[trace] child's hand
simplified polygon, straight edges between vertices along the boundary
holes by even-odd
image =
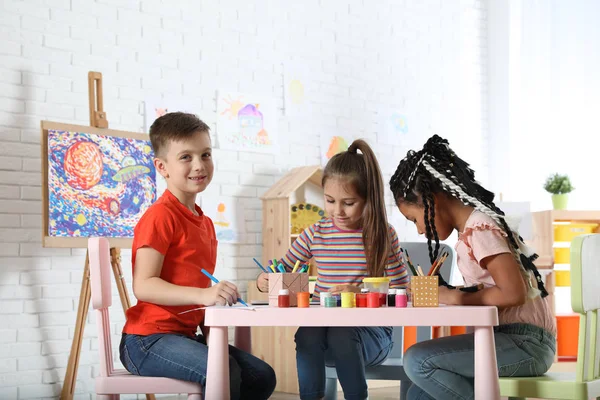
[[[235,304],[240,295],[236,286],[232,283],[225,281],[221,281],[221,282],[209,288],[205,289],[205,299],[200,303],[207,306],[218,305],[222,306]]]
[[[439,286],[439,303],[450,305],[460,305],[460,297],[463,293],[461,291],[454,289],[450,289],[445,286]]]
[[[269,278],[269,274],[267,273],[261,273],[258,277],[256,282],[258,290],[261,292],[268,292],[269,286],[269,281],[268,283]]]
[[[336,294],[344,292],[349,292],[360,293],[361,288],[355,285],[337,285],[329,289],[329,293]]]

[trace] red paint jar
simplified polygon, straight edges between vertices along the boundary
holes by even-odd
[[[380,298],[380,293],[376,292],[372,292],[374,293],[368,293],[367,296],[367,307],[370,308],[379,308],[381,303]]]
[[[379,293],[379,297],[380,307],[386,307],[387,305],[387,293]]]
[[[367,299],[368,289],[361,289],[361,293],[356,294],[356,307],[359,308],[366,308],[367,306]]]
[[[289,290],[287,289],[281,289],[280,291],[279,289],[278,302],[278,307],[282,308],[286,308],[290,307],[290,299]]]

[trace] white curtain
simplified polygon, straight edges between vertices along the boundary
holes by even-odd
[[[550,174],[556,172],[569,174],[576,188],[570,197],[569,209],[600,209],[600,190],[596,179],[599,173],[600,145],[600,0],[511,0],[510,5],[509,86],[510,131],[509,136],[510,178],[508,190],[510,199],[532,201],[532,210],[551,209],[550,195],[543,190],[544,179]]]

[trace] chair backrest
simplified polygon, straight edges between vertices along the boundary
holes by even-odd
[[[600,379],[600,331],[598,327],[598,310],[600,306],[600,234],[591,234],[575,237],[571,244],[570,266],[571,274],[571,301],[572,309],[580,315],[578,351],[576,371],[576,378],[578,382],[590,381]]]
[[[427,273],[426,269],[431,265],[429,257],[429,250],[426,242],[405,242],[400,244],[403,249],[407,250],[412,262],[416,267],[417,264],[421,265],[425,273]],[[405,327],[394,327],[393,336],[394,345],[389,357],[396,358],[402,357],[404,349],[405,334],[404,336]],[[454,256],[454,252],[452,248],[445,244],[440,244],[439,254],[441,255],[443,251],[448,251],[450,255],[446,260],[439,272],[445,280],[449,282]],[[416,336],[412,338],[418,342],[428,340],[432,338],[432,327],[416,327]],[[410,346],[411,339],[408,344]]]
[[[100,362],[100,376],[109,376],[114,370],[114,365],[112,355],[111,333],[109,315],[109,308],[112,304],[111,283],[111,269],[110,248],[108,238],[88,238],[88,259],[90,270],[90,277],[92,305],[97,314],[97,322]]]

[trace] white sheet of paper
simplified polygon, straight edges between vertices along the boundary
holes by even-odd
[[[248,307],[241,304],[234,304],[236,305],[228,306],[216,306],[200,307],[188,310],[178,313],[178,315],[184,314],[187,313],[194,311],[211,308],[222,308],[247,310],[251,311],[255,311],[256,307],[252,306],[248,306]]]

